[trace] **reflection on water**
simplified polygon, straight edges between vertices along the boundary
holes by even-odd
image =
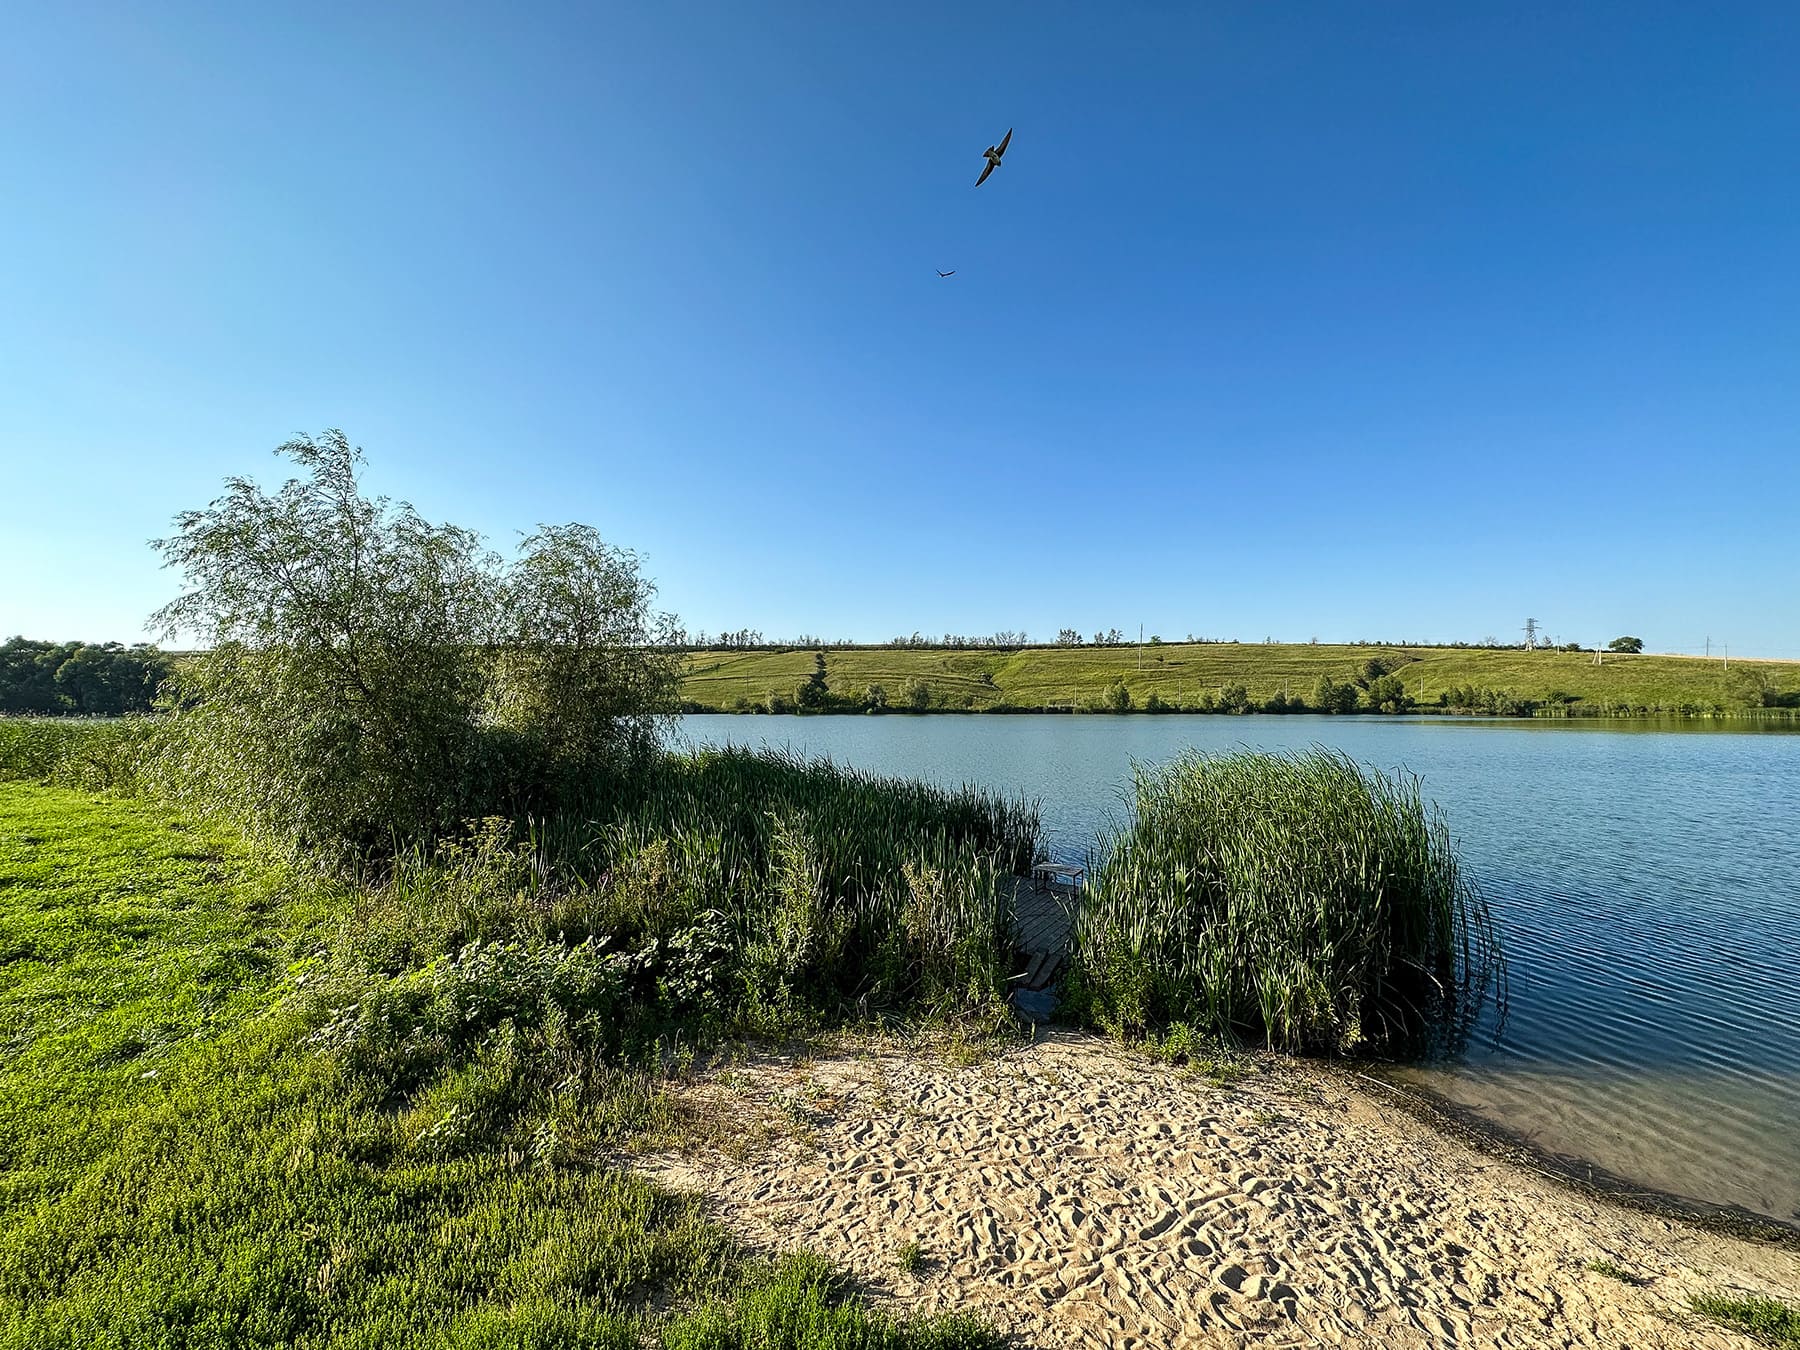
[[[1800,817],[1800,734],[1753,724],[1661,724],[1298,717],[687,717],[680,734],[693,742],[785,745],[879,772],[982,785],[1040,799],[1052,849],[1061,857],[1079,857],[1106,817],[1121,814],[1131,761],[1161,761],[1188,747],[1289,749],[1323,742],[1378,768],[1411,770],[1443,809],[1500,924],[1509,966],[1509,1012],[1503,1029],[1489,1015],[1456,1064],[1408,1068],[1403,1075],[1537,1143],[1651,1188],[1800,1223]]]

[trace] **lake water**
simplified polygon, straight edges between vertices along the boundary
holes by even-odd
[[[1105,817],[1121,815],[1132,761],[1160,762],[1188,747],[1289,749],[1324,743],[1379,769],[1409,769],[1440,806],[1498,920],[1509,965],[1509,1007],[1503,1021],[1491,1011],[1457,1063],[1396,1069],[1396,1073],[1545,1150],[1650,1189],[1800,1225],[1800,736],[1787,729],[1714,729],[1701,725],[1399,718],[990,716],[684,717],[679,735],[691,743],[784,746],[866,769],[954,785],[967,782],[1041,800],[1049,844],[1056,856],[1080,859]]]

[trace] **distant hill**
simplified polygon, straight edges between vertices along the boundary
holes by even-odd
[[[1373,658],[1388,666],[1406,698],[1423,710],[1512,712],[1563,711],[1573,715],[1618,715],[1636,712],[1699,714],[1742,713],[1761,704],[1800,709],[1800,662],[1723,661],[1679,656],[1605,654],[1599,665],[1593,653],[1546,650],[1291,644],[1205,643],[1028,648],[1015,649],[827,648],[827,687],[840,711],[860,707],[870,686],[879,686],[890,707],[901,708],[911,696],[936,712],[1117,706],[1120,683],[1138,711],[1154,698],[1174,709],[1215,711],[1241,685],[1252,710],[1264,710],[1277,696],[1312,704],[1321,675],[1339,683],[1369,681],[1368,664]],[[744,711],[792,702],[815,667],[814,649],[700,651],[690,654],[682,698],[698,709]]]

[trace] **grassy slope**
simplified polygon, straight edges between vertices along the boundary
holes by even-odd
[[[1356,675],[1372,655],[1397,659],[1409,693],[1428,704],[1450,686],[1469,685],[1504,690],[1520,698],[1542,701],[1554,690],[1575,694],[1583,705],[1625,704],[1672,709],[1684,704],[1744,706],[1749,671],[1765,673],[1786,693],[1800,693],[1800,663],[1735,663],[1728,673],[1717,660],[1648,655],[1608,657],[1596,667],[1591,654],[1512,650],[1404,648],[1297,644],[1166,644],[1139,648],[1034,648],[1016,652],[879,649],[828,651],[828,681],[834,693],[857,697],[870,683],[881,683],[894,704],[908,679],[921,679],[932,687],[935,706],[985,708],[1001,704],[1036,706],[1077,704],[1099,697],[1114,680],[1123,679],[1139,705],[1154,691],[1170,703],[1193,704],[1201,693],[1242,682],[1257,701],[1281,691],[1308,698],[1321,673],[1340,680]],[[704,652],[691,657],[682,697],[726,711],[739,699],[762,703],[772,692],[791,693],[813,670],[812,651]]]
[[[236,840],[143,802],[0,782],[0,1348],[57,1347],[637,1347],[646,1333],[673,1349],[748,1346],[943,1347],[987,1345],[991,1338],[968,1326],[897,1327],[838,1299],[823,1269],[802,1259],[773,1269],[749,1261],[689,1202],[659,1192],[634,1176],[575,1161],[541,1165],[488,1153],[445,1158],[422,1153],[390,1104],[361,1095],[303,1040],[307,1029],[288,995],[331,915],[328,904],[257,864]],[[669,1320],[643,1312],[653,1298],[692,1310]]]

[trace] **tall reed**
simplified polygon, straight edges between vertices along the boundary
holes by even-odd
[[[1093,1019],[1115,1031],[1136,1034],[1183,1022],[1259,1039],[1274,1049],[1339,1053],[1423,1048],[1434,1036],[1455,1035],[1499,966],[1491,914],[1460,864],[1442,817],[1422,803],[1417,778],[1364,770],[1344,754],[1316,747],[1294,754],[1244,752],[1211,757],[1191,752],[1164,766],[1134,770],[1135,816],[1108,837],[1075,924],[1074,1001]]]
[[[517,829],[489,821],[466,839],[400,855],[379,887],[385,910],[356,937],[388,969],[476,942],[596,940],[644,956],[646,976],[707,988],[708,1015],[765,1027],[810,1023],[854,1010],[946,1010],[994,1001],[1003,994],[1011,948],[1006,876],[1027,870],[1039,851],[1037,808],[973,789],[946,790],[787,755],[734,749],[665,757],[593,786],[584,813],[567,812]]]

